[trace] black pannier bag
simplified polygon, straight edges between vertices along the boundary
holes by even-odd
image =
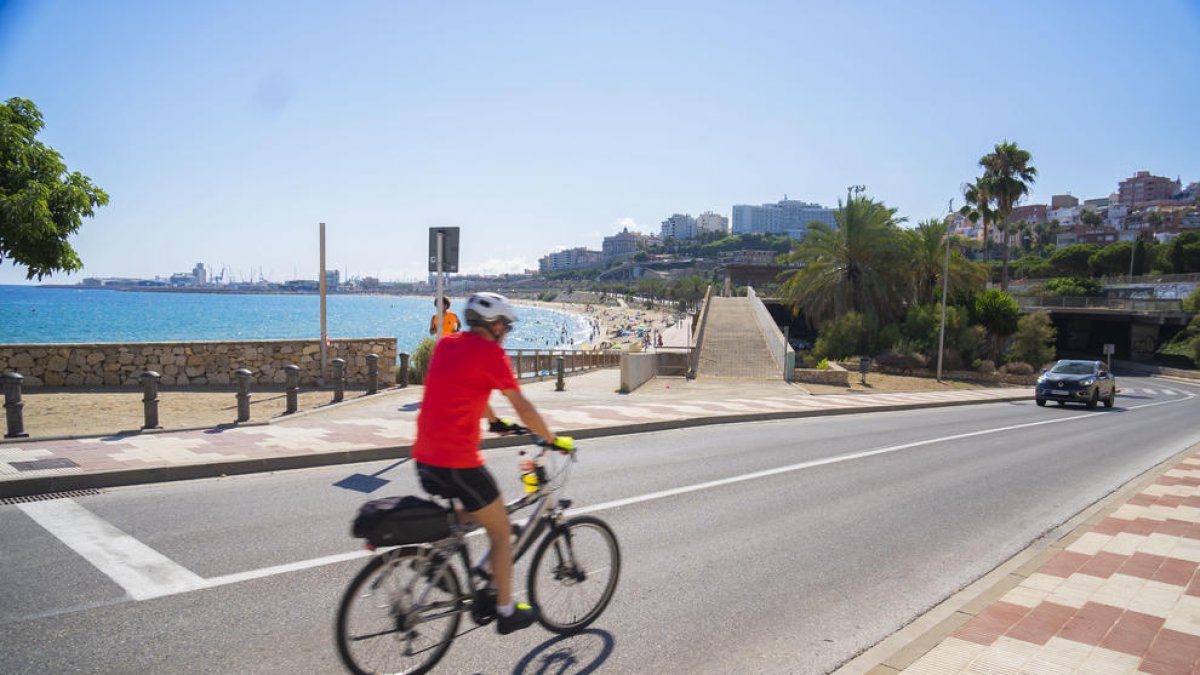
[[[363,504],[352,524],[352,536],[362,538],[375,547],[402,545],[435,541],[449,536],[453,512],[431,501],[413,496],[397,496],[373,500]]]

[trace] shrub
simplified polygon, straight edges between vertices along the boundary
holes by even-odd
[[[1183,300],[1183,309],[1188,312],[1195,313],[1200,313],[1200,288],[1198,288]]]
[[[994,362],[990,360],[985,359],[981,360],[977,360],[973,365],[975,371],[984,374],[990,375],[996,373],[996,368]]]
[[[423,384],[426,371],[427,371],[433,348],[436,343],[434,339],[430,338],[426,338],[419,344],[410,357],[409,362],[409,383],[414,385]]]
[[[1073,277],[1060,277],[1046,281],[1042,289],[1047,295],[1062,296],[1098,296],[1102,294],[1102,285],[1097,281],[1089,278]]]
[[[1049,315],[1045,312],[1038,312],[1021,317],[1018,322],[1018,327],[1011,347],[1008,352],[1009,359],[1013,362],[1043,364],[1053,359],[1055,354],[1054,342],[1056,335],[1056,330],[1050,320]]]
[[[1001,367],[1000,372],[1015,375],[1032,375],[1035,371],[1034,367],[1027,363],[1019,361],[1013,361]]]
[[[923,354],[915,352],[907,353],[887,353],[877,356],[873,361],[881,372],[893,372],[903,374],[909,374],[914,370],[926,367],[928,362]]]
[[[866,352],[873,326],[865,316],[859,313],[851,311],[825,322],[821,327],[820,332],[813,350],[815,357],[838,360]]]
[[[539,293],[537,297],[540,301],[549,302],[554,301],[558,294],[554,291],[544,291],[546,292]]]
[[[823,358],[816,364],[815,368],[818,370],[825,370],[829,368],[829,361],[827,358]]]

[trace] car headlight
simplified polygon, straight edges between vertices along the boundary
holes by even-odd
[[[1094,377],[1090,377],[1085,379],[1080,382],[1080,386],[1087,387],[1092,386],[1096,381]]]

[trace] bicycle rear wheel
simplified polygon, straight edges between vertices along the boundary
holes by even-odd
[[[531,562],[528,580],[530,599],[538,609],[540,623],[548,630],[562,634],[577,633],[595,621],[605,609],[615,590],[620,571],[620,551],[615,535],[605,521],[589,516],[581,516],[567,520],[545,537],[539,545]]]
[[[423,549],[411,548],[397,550],[373,558],[352,580],[340,604],[336,625],[336,638],[340,657],[347,668],[357,675],[384,673],[399,675],[414,675],[428,672],[443,656],[455,637],[461,615],[459,599],[461,589],[457,573],[447,564],[435,579],[433,572],[437,566]]]

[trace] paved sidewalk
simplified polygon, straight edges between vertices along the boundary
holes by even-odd
[[[124,434],[95,438],[0,443],[0,498],[88,488],[194,478],[400,457],[406,455],[413,441],[422,388],[392,389],[290,418],[278,418],[271,423],[187,431]],[[679,378],[653,380],[627,396],[616,393],[620,374],[612,368],[566,378],[565,391],[556,391],[553,379],[522,386],[554,430],[582,438],[716,423],[1028,399],[1028,387],[885,394],[810,395],[802,388],[789,383],[729,380],[689,381]],[[500,415],[517,419],[504,398],[493,394],[492,402]],[[526,442],[519,439],[493,437],[486,440],[483,447],[496,447]]]
[[[1021,554],[976,585],[988,588],[927,631],[906,629],[837,671],[836,675],[867,673],[874,675],[1032,674],[1127,675],[1184,675],[1200,673],[1200,446],[1196,445],[1078,518],[1084,522],[1041,552]],[[872,652],[893,653],[882,658]]]

